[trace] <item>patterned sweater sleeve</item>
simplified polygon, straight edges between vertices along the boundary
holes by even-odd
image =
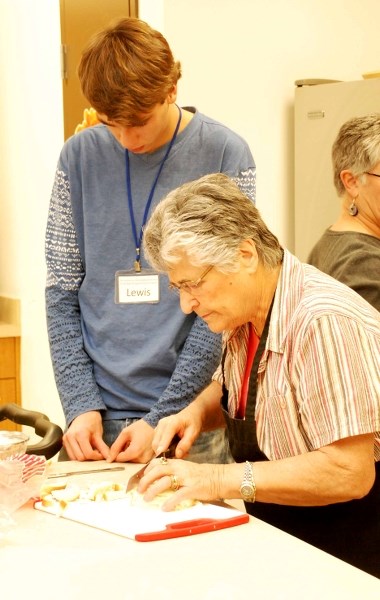
[[[245,170],[241,170],[238,175],[232,178],[239,187],[242,192],[248,197],[249,197],[254,204],[256,204],[256,169],[254,165]]]
[[[47,280],[45,293],[48,333],[52,361],[55,378],[67,425],[80,414],[93,410],[104,410],[105,406],[93,375],[92,361],[84,350],[78,298],[78,292],[84,276],[84,268],[82,264],[73,221],[70,197],[70,188],[68,179],[64,172],[58,168],[56,173],[49,210],[45,244],[45,252],[47,267]]]
[[[189,333],[169,383],[161,397],[144,419],[150,426],[155,427],[160,419],[178,412],[187,406],[211,381],[212,376],[220,361],[221,355],[221,336],[210,331],[206,323],[197,317]]]

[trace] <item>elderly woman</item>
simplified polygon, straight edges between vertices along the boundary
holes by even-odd
[[[322,236],[309,255],[308,262],[354,289],[376,308],[380,312],[380,112],[351,119],[342,126],[333,145],[332,154],[335,188],[342,199],[340,215],[337,220]]]
[[[302,264],[279,244],[250,201],[226,175],[214,174],[184,185],[170,193],[155,209],[144,233],[145,254],[155,269],[168,273],[171,289],[179,295],[182,310],[186,313],[194,312],[202,318],[213,332],[224,332],[224,352],[222,362],[210,385],[184,411],[160,421],[153,442],[156,454],[166,449],[176,433],[181,438],[176,450],[176,458],[163,463],[155,459],[147,468],[138,488],[147,501],[170,487],[176,491],[164,506],[168,511],[182,500],[192,498],[203,500],[244,498],[248,512],[375,575],[380,576],[380,471],[374,463],[380,459],[380,318],[378,312],[355,292],[309,265]],[[201,431],[220,427],[225,422],[234,463],[221,465],[197,464],[181,460]]]

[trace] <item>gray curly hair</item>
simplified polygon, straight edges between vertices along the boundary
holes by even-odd
[[[361,181],[365,182],[365,172],[373,169],[376,164],[380,162],[380,113],[374,113],[359,117],[353,118],[344,123],[341,127],[332,148],[332,156],[334,179],[334,184],[340,197],[344,194],[345,188],[340,178],[341,171],[345,170],[349,170],[357,177],[361,177]]]
[[[250,239],[255,243],[259,258],[266,268],[271,269],[281,263],[283,252],[278,240],[269,230],[263,221],[258,211],[249,198],[243,194],[236,183],[226,175],[218,173],[205,176],[195,181],[187,183],[169,193],[156,207],[145,228],[143,237],[144,251],[146,258],[157,271],[167,272],[170,266],[176,264],[184,252],[194,266],[212,265],[222,272],[236,272],[238,268],[237,259],[239,246],[243,240]]]

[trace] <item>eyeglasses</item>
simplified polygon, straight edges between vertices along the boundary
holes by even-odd
[[[366,174],[377,177],[380,177],[380,174],[373,173],[369,172],[363,172]]]
[[[186,293],[193,294],[199,293],[199,290],[203,281],[204,277],[210,272],[213,267],[213,264],[207,268],[197,280],[193,281],[185,281],[178,285],[171,282],[168,287],[172,291],[173,291],[179,295],[181,291],[185,291]]]

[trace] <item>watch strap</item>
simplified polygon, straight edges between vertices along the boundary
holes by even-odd
[[[244,501],[254,503],[256,498],[256,485],[254,480],[253,467],[252,463],[246,460],[244,471],[244,477],[240,487],[240,493]]]

